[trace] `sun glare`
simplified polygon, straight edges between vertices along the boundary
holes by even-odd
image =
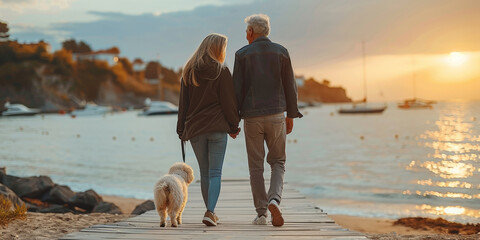
[[[455,66],[455,67],[463,65],[467,60],[467,55],[463,53],[459,52],[451,52],[448,57],[447,60],[447,61],[451,66]]]

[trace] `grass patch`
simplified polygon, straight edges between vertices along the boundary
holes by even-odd
[[[17,203],[13,209],[12,208],[12,204],[8,199],[3,196],[0,196],[0,226],[5,226],[12,221],[16,219],[26,219],[26,216],[27,208],[24,204],[20,207]]]

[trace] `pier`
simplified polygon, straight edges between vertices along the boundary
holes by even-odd
[[[256,214],[253,203],[249,180],[227,180],[222,182],[222,187],[219,200],[215,211],[220,219],[217,227],[207,227],[202,222],[205,209],[198,181],[189,186],[189,198],[183,216],[183,224],[176,228],[168,226],[163,228],[159,227],[159,216],[155,210],[149,211],[141,215],[131,217],[119,222],[92,226],[64,236],[59,239],[71,240],[76,239],[80,240],[93,239],[210,239],[342,239],[367,239],[363,234],[343,228],[337,224],[323,211],[310,200],[289,185],[285,183],[282,201],[280,207],[286,223],[281,227],[275,227],[271,225],[256,225],[250,224]]]

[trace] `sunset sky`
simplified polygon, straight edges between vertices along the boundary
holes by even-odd
[[[290,52],[296,74],[319,79],[329,79],[333,85],[340,85],[346,88],[347,94],[355,99],[363,98],[361,41],[365,41],[367,67],[368,99],[373,101],[398,100],[413,97],[413,80],[415,75],[417,97],[436,100],[465,99],[480,99],[480,1],[474,0],[303,0],[296,1],[276,0],[142,0],[136,1],[112,0],[0,0],[0,20],[9,23],[11,38],[24,42],[43,40],[50,42],[54,50],[59,48],[62,41],[71,38],[87,41],[94,50],[118,45],[124,56],[131,58],[140,57],[145,60],[158,60],[163,64],[176,69],[182,66],[204,37],[211,32],[223,33],[229,37],[227,65],[233,69],[234,52],[246,44],[244,17],[254,13],[265,13],[271,17],[271,39],[285,46]]]

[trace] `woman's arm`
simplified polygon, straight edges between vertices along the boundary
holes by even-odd
[[[219,78],[219,89],[218,87],[219,95],[219,99],[222,110],[229,125],[230,129],[229,133],[238,133],[238,125],[240,120],[239,117],[237,105],[237,99],[235,93],[233,81],[232,76],[228,68],[226,66],[223,70]]]
[[[182,77],[181,82],[180,96],[178,110],[177,129],[177,135],[178,133],[180,139],[182,138],[183,132],[184,131],[186,114],[188,107],[188,89],[184,86],[183,79]]]

